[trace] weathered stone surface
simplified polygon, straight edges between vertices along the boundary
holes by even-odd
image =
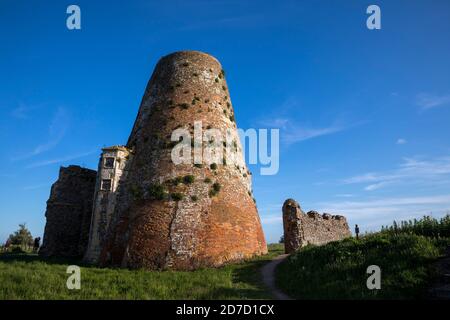
[[[86,249],[88,241],[92,210],[92,203],[93,199],[96,175],[96,171],[75,166],[70,166],[66,167],[61,167],[58,180],[52,186],[50,196],[47,202],[46,219],[47,219],[44,234],[43,245],[39,253],[44,256],[77,257],[81,257]]]
[[[268,252],[256,206],[252,198],[251,177],[244,160],[224,73],[220,64],[214,57],[197,51],[186,51],[170,54],[159,61],[145,91],[133,129],[126,147],[133,151],[134,157],[129,163],[128,174],[118,191],[115,210],[112,216],[107,238],[99,259],[101,265],[117,265],[133,268],[166,269],[193,269],[203,266],[215,266]],[[224,136],[227,129],[231,129],[231,138],[235,146],[232,163],[213,165],[174,164],[171,159],[171,134],[177,128],[184,128],[193,131],[195,121],[202,121],[203,130],[210,128],[218,129]],[[194,176],[187,182],[173,183],[173,181],[188,176]]]
[[[331,241],[339,240],[351,236],[351,233],[345,217],[337,215],[333,215],[326,213],[322,215],[315,211],[310,211],[305,214],[298,203],[294,199],[289,199],[284,202],[282,211],[283,213],[284,238],[285,252],[291,253],[308,244],[319,245],[325,244]]]
[[[94,198],[94,203],[89,238],[89,244],[83,260],[88,263],[94,264],[98,263],[100,254],[103,247],[117,203],[118,190],[122,182],[126,180],[128,163],[132,156],[130,150],[122,146],[113,146],[102,149],[102,154],[99,161],[97,179]]]

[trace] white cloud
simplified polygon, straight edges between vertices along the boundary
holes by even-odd
[[[344,198],[350,198],[355,196],[352,194],[336,194],[335,197]]]
[[[350,127],[338,124],[333,124],[329,126],[323,127],[315,127],[304,126],[295,122],[295,121],[285,118],[275,118],[267,120],[261,121],[260,124],[266,127],[271,128],[275,128],[280,129],[280,137],[281,141],[287,144],[291,144],[315,138],[340,132]]]
[[[279,215],[275,215],[263,216],[261,218],[261,223],[267,225],[274,224],[278,224],[282,222],[281,207],[280,208],[280,213]]]
[[[407,140],[402,138],[399,138],[396,143],[396,144],[401,145],[408,143],[407,142]]]
[[[93,150],[93,151],[77,154],[65,157],[37,162],[34,163],[27,166],[26,167],[27,169],[45,166],[54,164],[58,163],[62,163],[68,161],[81,158],[96,153],[94,152],[98,152],[97,150]]]
[[[12,159],[14,161],[27,159],[45,152],[50,150],[57,146],[66,134],[69,124],[69,117],[66,110],[64,108],[60,107],[54,115],[50,124],[48,128],[49,134],[49,139],[45,142],[40,144],[33,148],[30,152],[26,154]]]
[[[48,183],[46,184],[32,185],[23,187],[23,190],[27,191],[29,190],[33,190],[42,188],[50,186],[49,185]]]
[[[340,126],[332,125],[328,127],[318,128],[310,128],[298,126],[294,126],[290,128],[287,132],[285,132],[282,138],[286,143],[290,144],[322,136],[328,135],[342,131],[345,128]]]
[[[444,95],[438,95],[428,94],[422,93],[424,94],[419,94],[416,98],[416,103],[420,106],[422,110],[427,110],[433,108],[439,107],[445,105],[450,105],[450,94]]]
[[[406,184],[410,185],[414,184],[441,183],[448,183],[450,176],[450,156],[424,160],[420,160],[416,158],[404,158],[402,164],[396,169],[384,172],[371,172],[355,176],[342,180],[342,183],[347,184],[355,184],[370,183],[364,189],[367,191],[371,191],[376,190],[388,185],[395,184]]]
[[[318,210],[335,214],[341,214],[345,216],[350,220],[355,221],[365,221],[375,226],[381,226],[382,222],[387,223],[395,220],[408,219],[412,217],[419,217],[432,213],[437,216],[441,216],[450,211],[450,194],[442,195],[415,197],[398,197],[378,199],[373,199],[362,201],[323,202],[318,204]]]
[[[387,182],[388,181],[382,181],[384,182],[380,182],[373,184],[369,185],[364,188],[364,190],[369,191],[371,191],[379,189],[391,183]]]

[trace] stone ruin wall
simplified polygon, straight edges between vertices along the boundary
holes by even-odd
[[[305,214],[298,203],[294,199],[289,199],[284,202],[283,209],[284,243],[286,253],[291,253],[309,244],[316,245],[322,245],[332,241],[341,240],[352,235],[345,217],[338,215],[333,215],[325,213],[321,214],[315,211],[310,211]]]
[[[246,167],[237,130],[227,84],[220,63],[212,56],[197,51],[184,51],[165,56],[159,61],[147,86],[127,147],[134,150],[134,157],[130,163],[127,179],[118,195],[120,202],[113,215],[114,227],[109,234],[100,258],[100,264],[136,268],[161,269],[193,269],[204,266],[215,266],[268,252],[251,187],[251,174]],[[211,128],[218,129],[223,135],[230,128],[235,154],[227,164],[218,164],[216,169],[211,169],[208,162],[195,167],[192,163],[175,165],[171,159],[171,133],[178,128],[186,128],[193,135],[195,121],[202,121],[204,130]],[[157,200],[150,190],[154,186],[162,187],[168,196]],[[172,184],[172,180],[192,174],[196,179],[191,183]],[[212,186],[216,182],[222,187],[216,195],[211,195]],[[183,195],[182,200],[175,200],[171,194]]]
[[[47,220],[44,233],[43,244],[39,252],[43,256],[74,257],[82,257],[87,247],[88,242],[96,175],[96,171],[76,166],[60,167],[58,180],[52,186],[45,215]]]

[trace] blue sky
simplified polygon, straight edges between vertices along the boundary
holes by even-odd
[[[299,201],[303,209],[324,211],[346,215],[352,227],[357,222],[363,230],[376,230],[395,219],[405,219],[431,213],[438,218],[450,210],[450,5],[449,1],[311,1],[129,1],[125,2],[113,1],[47,1],[0,0],[0,160],[0,242],[25,221],[34,235],[42,235],[45,223],[44,212],[51,185],[57,178],[59,165],[77,164],[96,169],[100,147],[126,143],[147,82],[158,59],[173,51],[191,49],[209,52],[220,60],[225,69],[239,128],[281,128],[280,172],[273,176],[259,176],[258,165],[252,166],[254,191],[267,240],[273,243],[282,235],[281,206],[284,200],[291,197]],[[66,7],[75,3],[81,7],[82,30],[70,31],[66,28]],[[366,29],[366,9],[372,3],[381,7],[382,30]]]

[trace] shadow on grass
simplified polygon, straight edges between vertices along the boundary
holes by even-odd
[[[262,282],[261,269],[263,265],[269,262],[276,253],[272,253],[249,260],[224,266],[216,269],[218,274],[223,274],[217,278],[222,280],[214,283],[215,276],[212,276],[211,280],[205,280],[210,282],[204,285],[202,290],[199,286],[197,293],[197,299],[268,299],[272,298],[270,291]],[[82,267],[97,269],[95,272],[103,272],[95,266],[84,264],[79,259],[69,258],[42,257],[36,254],[24,253],[4,253],[0,255],[0,263],[9,264],[14,268],[14,264],[19,263],[33,264],[34,263],[42,263],[48,265],[60,266],[75,265]],[[157,275],[166,273],[166,271],[147,271],[155,275],[157,280],[161,278]],[[228,278],[231,283],[231,286],[225,284],[227,280],[223,279],[224,274],[229,274]],[[198,269],[194,277],[198,278],[202,271]],[[118,270],[115,268],[105,268],[105,273],[113,269]],[[122,275],[126,279],[129,270]],[[204,274],[209,275],[212,268],[207,268],[209,271]],[[187,286],[192,285],[187,280]],[[170,277],[171,270],[166,276]],[[183,276],[179,279],[182,283]],[[189,295],[184,298],[189,299]],[[184,275],[186,272],[181,271]],[[139,269],[137,272],[143,271]],[[184,295],[178,296],[183,297]]]
[[[42,257],[35,253],[0,253],[0,262],[9,263],[13,263],[20,262],[29,263],[40,262],[53,265],[59,265],[63,264],[72,265],[77,265],[85,267],[89,267],[89,265],[82,263],[81,259],[74,258],[50,257]]]

